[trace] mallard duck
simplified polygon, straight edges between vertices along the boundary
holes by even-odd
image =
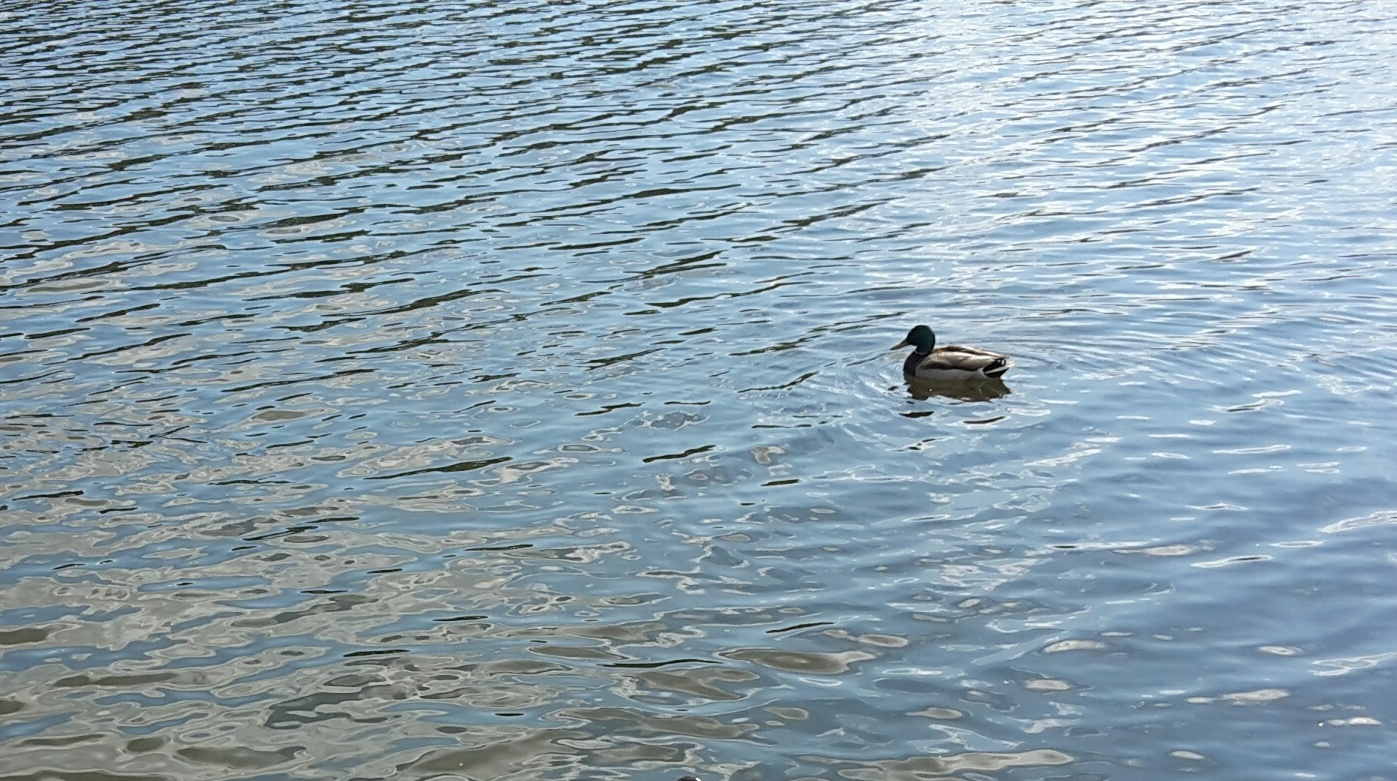
[[[910,345],[915,349],[906,359],[903,365],[904,374],[930,380],[981,380],[1001,378],[1013,365],[1006,356],[976,348],[954,345],[935,348],[936,338],[932,329],[925,325],[917,325],[910,330],[905,339],[891,349],[900,349]]]

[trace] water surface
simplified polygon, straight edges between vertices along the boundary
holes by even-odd
[[[1397,15],[1381,3],[1030,3],[835,2],[815,3],[63,3],[0,2],[0,42],[10,62],[0,90],[0,779],[67,781],[341,779],[850,779],[1394,778],[1393,488],[1397,222]],[[908,386],[889,347],[916,323],[1016,359],[1003,388],[957,390]]]

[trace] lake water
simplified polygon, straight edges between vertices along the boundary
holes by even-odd
[[[510,779],[928,781],[932,779],[1397,779],[1397,495],[1393,478],[1397,308],[1397,6],[1380,2],[787,2],[781,3],[3,2],[0,15],[0,562],[0,779],[11,781]],[[917,323],[1016,360],[1002,387],[909,387],[891,346]]]

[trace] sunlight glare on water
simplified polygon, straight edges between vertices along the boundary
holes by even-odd
[[[1391,595],[1397,498],[1392,485],[1397,227],[1397,15],[1380,3],[778,3],[0,3],[0,43],[7,54],[0,117],[0,780],[375,779],[925,779],[1392,778],[1397,603]],[[921,322],[942,340],[1008,353],[1016,364],[1001,386],[908,384],[891,346]]]

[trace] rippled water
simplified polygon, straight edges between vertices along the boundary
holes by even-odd
[[[1397,631],[1393,409],[1397,350],[1397,10],[1378,2],[693,3],[414,4],[398,3],[1,3],[0,218],[0,779],[346,779],[850,779],[1395,778]],[[915,322],[1016,359],[1002,390],[908,387],[889,347]]]

